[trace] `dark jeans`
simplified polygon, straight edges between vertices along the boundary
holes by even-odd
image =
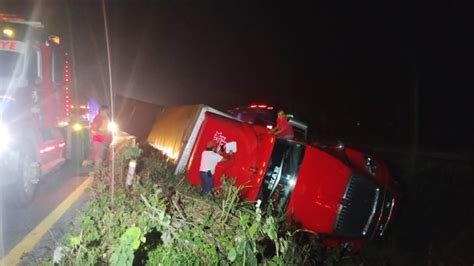
[[[208,194],[212,189],[213,187],[213,177],[210,171],[205,172],[201,171],[200,170],[201,185],[202,187],[201,194],[204,195]]]

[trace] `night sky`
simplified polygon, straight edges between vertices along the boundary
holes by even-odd
[[[454,152],[473,151],[474,121],[470,93],[472,86],[472,61],[468,59],[468,9],[456,1],[445,1],[439,4],[414,2],[364,3],[360,1],[314,1],[310,4],[286,1],[187,1],[106,1],[111,49],[114,92],[149,102],[166,105],[204,103],[223,109],[260,102],[276,105],[292,112],[309,123],[317,135],[331,135],[348,138],[357,135],[359,141],[385,143],[393,147],[407,148],[411,145],[414,131],[418,126],[420,144],[425,148]],[[108,79],[103,18],[100,1],[1,1],[0,10],[34,17],[43,22],[50,33],[60,34],[74,56],[76,76],[76,90],[104,101],[108,99]],[[415,109],[420,113],[415,122]]]

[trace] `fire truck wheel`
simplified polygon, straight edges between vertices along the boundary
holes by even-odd
[[[37,185],[39,181],[39,178],[41,173],[40,164],[36,155],[34,145],[28,143],[23,146],[20,151],[18,166],[17,182],[14,184],[15,188],[14,190],[16,195],[16,206],[24,206],[29,204],[32,200],[35,194]]]

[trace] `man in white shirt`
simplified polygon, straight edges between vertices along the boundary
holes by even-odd
[[[213,175],[216,169],[217,163],[230,159],[230,153],[224,157],[216,151],[216,144],[213,140],[207,143],[206,149],[202,152],[200,168],[200,172],[201,184],[202,188],[201,195],[206,195],[212,190],[213,186]]]

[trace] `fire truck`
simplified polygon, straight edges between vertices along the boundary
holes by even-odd
[[[43,176],[64,164],[67,145],[67,131],[70,114],[70,106],[71,74],[69,57],[61,45],[61,40],[59,36],[43,36],[44,25],[37,21],[28,21],[21,17],[14,15],[0,13],[0,187],[11,193],[17,203],[24,204],[30,202],[34,196],[37,184]]]

